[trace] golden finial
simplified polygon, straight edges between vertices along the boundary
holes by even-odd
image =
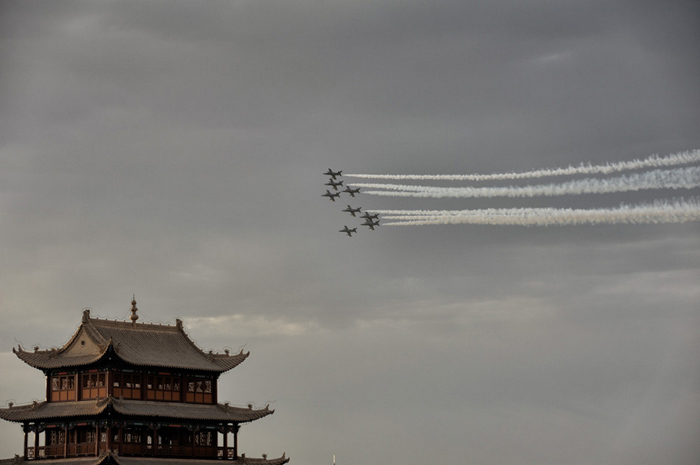
[[[138,309],[136,306],[135,293],[132,298],[132,302],[131,303],[132,305],[131,310],[132,314],[130,318],[133,324],[134,323],[135,324],[139,317],[137,314]]]

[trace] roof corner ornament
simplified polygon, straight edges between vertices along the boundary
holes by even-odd
[[[137,314],[138,309],[136,306],[135,293],[132,298],[132,303],[131,301],[132,306],[131,309],[132,314],[131,314],[130,318],[133,324],[135,324],[139,317]]]
[[[82,322],[86,324],[90,317],[90,310],[91,309],[87,308],[83,310],[83,315]]]

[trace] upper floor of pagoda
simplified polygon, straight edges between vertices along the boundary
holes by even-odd
[[[194,343],[185,331],[181,320],[177,319],[175,326],[137,322],[138,317],[135,299],[133,300],[131,322],[92,318],[89,310],[84,310],[80,327],[63,347],[40,351],[37,346],[33,351],[26,351],[20,346],[13,351],[22,361],[47,373],[65,370],[71,370],[108,363],[120,363],[137,367],[147,367],[209,373],[216,376],[235,367],[248,357],[249,353],[230,354],[227,349],[223,353],[205,352]]]

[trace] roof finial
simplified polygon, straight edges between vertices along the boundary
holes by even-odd
[[[132,302],[131,303],[132,305],[131,310],[132,314],[130,318],[133,324],[134,323],[135,324],[139,317],[137,314],[138,309],[136,306],[135,293],[132,298]]]

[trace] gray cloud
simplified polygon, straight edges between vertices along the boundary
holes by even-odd
[[[364,230],[350,240],[336,230],[358,223],[341,210],[347,202],[366,208],[403,208],[610,207],[679,195],[673,191],[539,199],[453,200],[344,198],[334,204],[321,197],[326,168],[372,173],[425,174],[516,171],[641,158],[699,148],[700,93],[697,86],[698,9],[689,2],[437,2],[359,1],[327,2],[4,2],[0,19],[0,236],[3,244],[0,301],[3,316],[0,393],[21,403],[44,396],[43,378],[8,352],[16,339],[26,347],[62,345],[73,332],[85,306],[101,317],[128,318],[131,295],[135,292],[144,321],[172,322],[180,316],[196,341],[204,348],[246,347],[252,358],[222,379],[222,398],[237,404],[274,402],[275,416],[242,428],[241,447],[249,455],[289,453],[294,463],[353,462],[404,462],[686,464],[697,463],[698,389],[698,224],[540,228],[445,226]],[[9,458],[21,448],[21,428],[5,423],[0,426],[0,453]]]

